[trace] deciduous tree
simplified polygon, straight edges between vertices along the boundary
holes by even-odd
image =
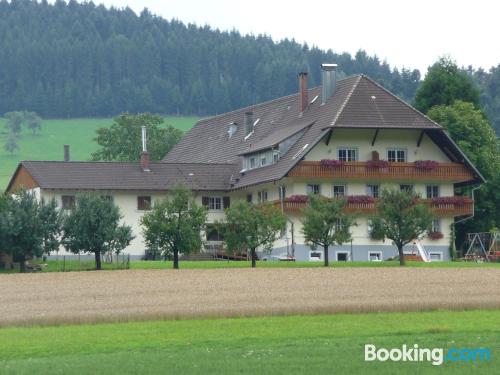
[[[199,250],[202,247],[201,232],[205,225],[207,214],[206,209],[197,205],[192,198],[192,192],[182,187],[179,187],[172,190],[165,199],[155,204],[151,211],[145,214],[141,219],[141,224],[143,227],[144,238],[148,248],[157,249],[161,251],[165,256],[169,256],[173,255],[173,269],[179,269],[179,254],[189,254],[190,252]]]
[[[5,197],[0,200],[0,239],[2,243],[3,250],[10,254],[20,262],[22,273],[25,269],[26,260],[36,256],[38,257],[57,249],[59,242],[58,241],[61,229],[61,215],[54,200],[47,203],[38,200],[34,193],[26,191],[21,191],[14,197]]]
[[[444,57],[439,59],[436,63],[429,68],[427,74],[420,87],[415,94],[414,104],[416,108],[424,113],[428,112],[431,107],[438,105],[451,105],[455,100],[460,100],[472,103],[477,108],[479,108],[479,91],[475,86],[471,78],[464,72],[460,70],[456,64],[450,58]]]
[[[346,214],[343,210],[347,202],[345,199],[330,199],[317,195],[310,194],[307,207],[303,210],[302,229],[306,241],[313,247],[319,246],[323,248],[324,252],[324,265],[329,267],[329,258],[328,254],[330,246],[336,244],[341,245],[351,240],[350,228],[355,224],[355,218],[351,215]]]
[[[171,126],[163,127],[163,119],[159,116],[146,113],[135,115],[124,113],[114,119],[113,125],[108,128],[101,128],[97,130],[97,136],[94,140],[102,147],[92,155],[92,160],[119,161],[136,161],[140,159],[142,149],[141,132],[141,127],[146,125],[147,131],[147,146],[151,160],[156,161],[160,160],[178,143],[182,136],[182,131],[176,129]]]
[[[403,247],[410,242],[419,238],[430,229],[433,219],[433,215],[429,207],[423,204],[418,203],[419,195],[410,190],[390,190],[384,189],[381,193],[380,197],[377,203],[377,215],[372,218],[372,225],[373,237],[381,239],[387,238],[393,241],[398,250],[399,258],[401,267],[405,265]]]
[[[82,252],[94,253],[97,271],[101,269],[101,256],[108,252],[112,251],[118,254],[122,250],[129,245],[133,238],[132,231],[130,227],[120,223],[122,218],[119,208],[114,204],[112,200],[95,195],[82,195],[77,198],[75,206],[67,216],[64,221],[62,242],[65,248],[69,251],[76,254]]]
[[[237,201],[225,210],[225,219],[218,223],[228,250],[233,252],[238,251],[250,251],[252,263],[252,267],[256,267],[256,252],[257,248],[261,247],[266,251],[270,251],[274,243],[279,237],[280,233],[286,226],[286,217],[281,211],[270,204],[256,205],[251,204],[244,201]]]

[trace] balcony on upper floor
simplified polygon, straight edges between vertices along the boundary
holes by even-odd
[[[472,215],[473,211],[473,201],[471,198],[459,196],[452,196],[448,197],[439,197],[431,199],[420,199],[418,202],[429,206],[435,214],[440,217],[450,216],[455,217],[457,216]],[[369,196],[346,196],[347,202],[344,212],[368,215],[376,213],[377,209],[377,199]],[[308,197],[304,195],[297,195],[288,197],[283,200],[283,211],[290,214],[300,214],[307,204]],[[272,201],[276,207],[281,207],[282,201]]]
[[[383,160],[360,162],[362,161],[343,162],[335,160],[324,160],[320,161],[300,161],[288,174],[289,177],[309,178],[327,178],[363,180],[406,180],[445,181],[456,183],[464,182],[474,180],[474,175],[465,165],[458,163],[440,163],[431,161],[405,162],[388,162]]]

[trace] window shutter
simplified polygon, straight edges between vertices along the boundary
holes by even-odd
[[[230,197],[228,196],[224,196],[223,199],[223,208],[226,209],[230,207]]]
[[[209,205],[209,197],[203,196],[202,199],[202,205],[206,207],[210,206]]]

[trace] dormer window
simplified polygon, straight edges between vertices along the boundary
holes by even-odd
[[[278,151],[274,151],[273,154],[273,163],[277,163],[279,161],[280,157],[280,152]]]
[[[256,168],[256,161],[255,157],[251,157],[249,160],[249,168],[251,169]]]
[[[263,166],[267,165],[267,159],[265,155],[261,157],[261,166]]]

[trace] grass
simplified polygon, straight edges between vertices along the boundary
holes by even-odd
[[[49,260],[44,263],[48,266],[42,272],[57,272],[80,271],[95,270],[95,261],[90,259],[80,260],[71,259],[63,260],[62,255],[59,260]],[[185,269],[204,269],[247,268],[251,267],[251,261],[180,261],[180,268]],[[500,262],[492,263],[458,262],[433,262],[429,263],[408,261],[406,267],[429,268],[500,268]],[[318,262],[298,261],[294,262],[264,261],[257,261],[257,268],[312,268],[323,267],[323,262]],[[334,268],[359,267],[399,267],[399,261],[383,261],[379,262],[361,261],[359,262],[331,262],[329,266]],[[128,268],[133,269],[171,269],[173,265],[173,261],[149,261],[131,260]],[[110,264],[105,262],[102,263],[103,270],[110,270],[123,269],[127,268],[126,259],[120,258],[119,262]],[[17,273],[17,270],[10,270],[0,269],[0,273]],[[34,263],[43,263],[39,260]]]
[[[438,372],[446,374],[497,373],[500,365],[498,354],[500,349],[500,310],[478,310],[461,312],[438,311],[414,313],[384,313],[244,318],[217,320],[158,321],[72,326],[13,328],[0,329],[0,366],[2,374],[99,374],[176,373],[183,374],[232,373],[265,374],[433,374]],[[364,362],[364,344],[373,344],[379,347],[392,348],[416,344],[420,347],[442,347],[446,350],[450,348],[478,347],[489,348],[492,354],[491,362],[478,362],[446,363],[441,366],[434,366],[427,362]]]
[[[19,149],[12,155],[8,153],[3,148],[7,135],[5,127],[5,119],[0,118],[0,189],[4,190],[20,160],[62,160],[63,156],[63,145],[68,143],[71,147],[71,159],[77,161],[89,160],[91,153],[97,150],[98,146],[93,140],[96,130],[101,127],[106,127],[112,125],[112,119],[108,118],[98,119],[85,118],[87,119],[44,120],[42,124],[42,130],[39,134],[33,135],[30,131],[23,129],[22,135],[18,143]],[[184,131],[189,130],[198,119],[195,117],[166,117],[164,122]]]

